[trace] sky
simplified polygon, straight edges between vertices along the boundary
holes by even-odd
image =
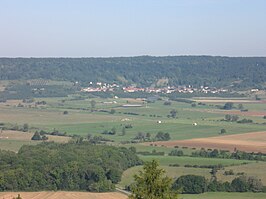
[[[155,56],[192,55],[235,56],[266,56],[266,0],[0,0],[0,57],[108,57],[148,55]]]

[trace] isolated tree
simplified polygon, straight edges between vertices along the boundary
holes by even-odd
[[[29,130],[29,126],[26,122],[23,126],[23,132],[27,132]]]
[[[92,136],[89,132],[86,137],[88,141],[89,140],[93,137]]]
[[[194,103],[191,104],[192,107],[196,107],[196,104]]]
[[[218,171],[218,169],[216,168],[212,168],[211,172],[210,170],[211,177],[211,181],[217,181],[217,175],[216,175]]]
[[[227,110],[231,110],[233,107],[233,103],[232,102],[228,102],[224,104],[223,109]]]
[[[146,132],[146,137],[149,141],[151,137],[151,134],[148,132],[147,134]]]
[[[116,110],[115,112],[115,109],[111,109],[110,112],[110,114],[115,114]]]
[[[232,115],[231,117],[231,121],[237,121],[239,118],[240,117],[236,115]]]
[[[138,134],[136,135],[134,139],[139,140],[145,140],[146,134],[142,132],[138,132]]]
[[[166,101],[165,100],[164,105],[170,106],[171,105],[171,101]]]
[[[244,109],[244,108],[243,104],[238,104],[238,109],[240,110]]]
[[[261,100],[261,98],[257,95],[255,95],[255,100]]]
[[[43,141],[45,141],[49,139],[46,135],[44,135],[41,137]]]
[[[231,115],[227,114],[225,116],[225,120],[227,121],[231,121]]]
[[[170,111],[170,115],[172,118],[176,118],[177,113],[178,112],[174,109]]]
[[[177,192],[173,191],[172,186],[172,179],[166,176],[165,177],[165,172],[163,169],[159,168],[159,165],[157,161],[153,160],[150,162],[146,162],[141,172],[140,170],[138,175],[137,173],[134,177],[135,182],[131,185],[132,195],[129,196],[130,199],[176,199],[179,197],[178,196]]]
[[[116,128],[114,126],[111,130],[111,134],[114,135],[116,134]]]
[[[31,140],[42,140],[42,138],[39,132],[37,130],[33,136],[32,136]]]
[[[222,134],[226,133],[226,130],[225,129],[221,129],[220,133]]]
[[[240,118],[236,115],[231,115],[227,114],[226,116],[225,114],[225,120],[228,121],[232,121],[233,122],[238,120]]]
[[[94,100],[93,100],[90,102],[91,106],[91,110],[93,111],[95,109],[96,105],[96,101]]]
[[[123,137],[126,133],[126,130],[124,126],[122,129],[122,135]]]

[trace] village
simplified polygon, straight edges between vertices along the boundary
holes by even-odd
[[[118,90],[122,90],[123,92],[132,93],[136,92],[157,93],[167,94],[174,93],[204,93],[206,94],[211,93],[213,94],[230,92],[229,91],[228,89],[211,87],[203,86],[199,86],[201,87],[197,88],[191,85],[174,86],[158,87],[138,87],[133,85],[125,87],[123,87],[117,84],[112,84],[100,82],[92,83],[94,82],[89,82],[89,86],[81,89],[82,92],[113,92]]]

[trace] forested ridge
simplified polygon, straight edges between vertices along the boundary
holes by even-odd
[[[18,154],[8,151],[0,151],[0,191],[27,191],[50,190],[85,190],[97,192],[110,191],[114,189],[114,184],[119,182],[123,171],[130,167],[141,164],[142,162],[136,155],[132,149],[120,148],[104,145],[93,145],[86,142],[83,142],[78,144],[74,143],[63,144],[49,143],[44,143],[34,146],[24,146],[19,150]]]
[[[232,86],[236,88],[243,88],[254,87],[265,88],[266,66],[266,57],[223,57],[201,56],[173,56],[161,57],[141,56],[139,57],[127,57],[105,58],[0,58],[0,80],[33,79],[41,78],[46,79],[59,80],[78,81],[84,85],[91,81],[93,82],[100,81],[108,83],[118,83],[122,85],[129,85],[133,83],[139,86],[150,86],[154,84],[161,78],[168,78],[169,84],[174,86],[181,85],[188,85],[201,86],[201,85],[222,87],[227,86]]]

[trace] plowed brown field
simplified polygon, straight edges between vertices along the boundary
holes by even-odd
[[[203,138],[185,140],[167,141],[156,142],[153,144],[168,146],[166,147],[182,146],[189,147],[202,148],[209,149],[207,148],[218,149],[228,150],[232,151],[236,149],[241,151],[252,152],[259,152],[266,153],[266,131],[264,132],[256,132],[248,133],[233,135],[219,136],[215,137]]]
[[[61,192],[18,192],[18,193],[14,192],[0,192],[0,198],[3,199],[13,199],[13,197],[17,197],[19,193],[20,194],[20,196],[24,199],[127,199],[127,196],[119,193],[114,192],[110,193],[100,193],[80,192],[63,192],[59,191]]]

